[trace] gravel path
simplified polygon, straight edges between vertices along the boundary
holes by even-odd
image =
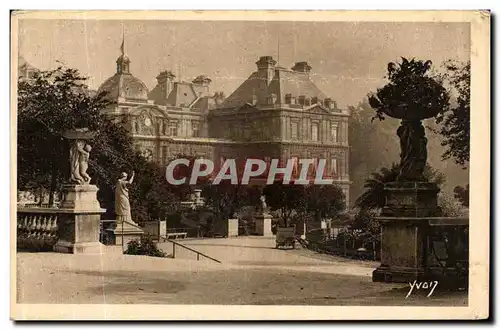
[[[261,238],[235,238],[237,239],[187,240],[182,243],[220,260],[221,264],[206,260],[196,261],[192,254],[176,251],[177,259],[121,255],[119,249],[111,249],[102,255],[70,255],[51,253],[17,253],[17,303],[112,304],[231,304],[282,305],[412,305],[463,306],[467,304],[467,293],[455,293],[437,292],[429,298],[422,294],[415,294],[404,300],[409,288],[406,284],[372,283],[371,272],[378,264],[367,262],[360,262],[320,255],[304,250],[275,250],[272,240]],[[162,243],[161,248],[168,252],[170,244]]]

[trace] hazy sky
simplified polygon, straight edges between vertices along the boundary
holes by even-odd
[[[131,61],[131,72],[146,83],[150,90],[155,86],[157,73],[168,68],[178,75],[180,70],[182,80],[191,80],[202,73],[212,78],[211,91],[223,91],[228,95],[256,69],[255,63],[260,56],[269,55],[277,57],[279,40],[279,65],[290,68],[295,61],[308,61],[312,67],[311,77],[321,90],[336,100],[342,106],[357,104],[371,91],[384,84],[383,78],[388,62],[395,61],[401,56],[432,60],[436,65],[447,59],[469,60],[470,42],[469,24],[465,23],[433,23],[323,22],[175,21],[146,20],[142,21],[124,21],[126,51]],[[119,56],[122,37],[122,20],[42,20],[23,19],[19,23],[19,50],[28,62],[41,69],[54,68],[57,60],[63,61],[67,66],[77,68],[85,75],[91,77],[89,83],[92,88],[96,88],[116,71],[115,59]]]

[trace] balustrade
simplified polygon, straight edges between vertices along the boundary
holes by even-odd
[[[31,207],[26,209],[17,211],[17,249],[32,251],[52,251],[53,247],[57,241],[58,237],[58,214],[52,209],[44,208],[36,209]]]

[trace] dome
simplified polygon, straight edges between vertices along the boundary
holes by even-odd
[[[113,76],[107,79],[98,89],[98,93],[105,91],[108,93],[107,98],[114,100],[118,99],[118,97],[123,97],[127,99],[147,101],[149,91],[146,85],[139,79],[130,74],[118,73]]]

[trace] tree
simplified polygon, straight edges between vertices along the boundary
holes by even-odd
[[[445,72],[437,75],[437,79],[448,86],[449,92],[455,99],[451,107],[442,109],[436,118],[436,123],[440,124],[440,128],[434,131],[443,137],[442,145],[446,148],[442,156],[444,160],[449,159],[453,159],[456,164],[466,167],[469,161],[470,153],[470,61],[463,63],[450,60],[444,63]]]
[[[345,200],[345,196],[340,188],[335,185],[308,185],[305,190],[305,211],[310,214],[313,215],[317,222],[325,218],[336,218],[346,207]]]
[[[222,180],[219,184],[215,185],[211,184],[205,185],[203,189],[202,194],[205,200],[205,204],[214,214],[217,220],[225,220],[231,218],[242,206],[256,206],[260,201],[261,190],[257,188],[245,185],[235,185],[230,182],[230,180]]]
[[[206,185],[210,183],[211,175],[197,178],[196,184],[191,186],[190,181],[194,165],[194,162],[199,158],[191,155],[181,154],[177,154],[170,159],[169,163],[174,160],[179,159],[186,159],[189,161],[189,165],[180,165],[176,166],[173,170],[173,178],[177,180],[186,178],[183,184],[177,186],[176,192],[177,196],[180,200],[186,200],[194,191],[194,189],[203,189]]]
[[[456,186],[454,189],[454,198],[458,200],[464,207],[469,207],[469,186],[468,183],[465,187],[465,188],[461,186]]]
[[[390,166],[398,156],[400,151],[398,138],[395,133],[398,126],[398,121],[394,120],[386,120],[373,126],[372,120],[374,110],[370,107],[368,100],[364,100],[355,107],[350,107],[349,128],[349,175],[352,182],[350,189],[350,200],[354,201],[362,194],[364,180],[372,173],[382,166]]]
[[[103,95],[90,96],[84,83],[86,78],[82,77],[77,70],[60,66],[54,70],[36,72],[32,79],[19,79],[18,85],[18,186],[22,189],[34,186],[49,188],[49,204],[52,204],[54,195],[69,172],[67,153],[69,149],[68,142],[62,137],[63,131],[77,127],[87,127],[92,130],[97,130],[102,124],[100,110],[106,106],[107,102],[103,99]]]
[[[286,228],[288,226],[293,214],[299,214],[305,212],[306,208],[306,189],[304,185],[285,184],[281,181],[277,181],[272,184],[265,187],[262,194],[265,196],[267,204],[271,210],[280,212],[281,217]]]
[[[53,193],[58,191],[69,175],[68,142],[61,136],[65,130],[77,127],[86,127],[98,133],[90,143],[93,147],[89,161],[89,172],[93,183],[99,187],[98,199],[102,207],[107,209],[107,216],[114,216],[114,186],[121,172],[136,171],[136,178],[130,192],[133,219],[141,222],[152,217],[162,217],[168,210],[175,208],[176,200],[173,195],[176,188],[168,185],[164,176],[164,172],[158,164],[146,162],[135,147],[131,136],[121,123],[112,121],[101,115],[101,110],[109,104],[104,93],[92,96],[85,84],[86,78],[81,76],[77,70],[61,67],[54,70],[37,72],[32,80],[19,80],[18,111],[18,188],[23,189],[34,187],[50,187],[50,203],[53,203]]]
[[[365,181],[365,192],[355,201],[355,206],[361,210],[375,210],[383,208],[385,205],[385,200],[386,194],[383,186],[387,183],[395,181],[399,173],[399,164],[393,164],[391,168],[383,167],[377,172],[372,173],[370,178]],[[434,182],[439,186],[445,182],[445,178],[443,174],[427,165],[425,166],[424,173],[424,179],[430,182]]]

